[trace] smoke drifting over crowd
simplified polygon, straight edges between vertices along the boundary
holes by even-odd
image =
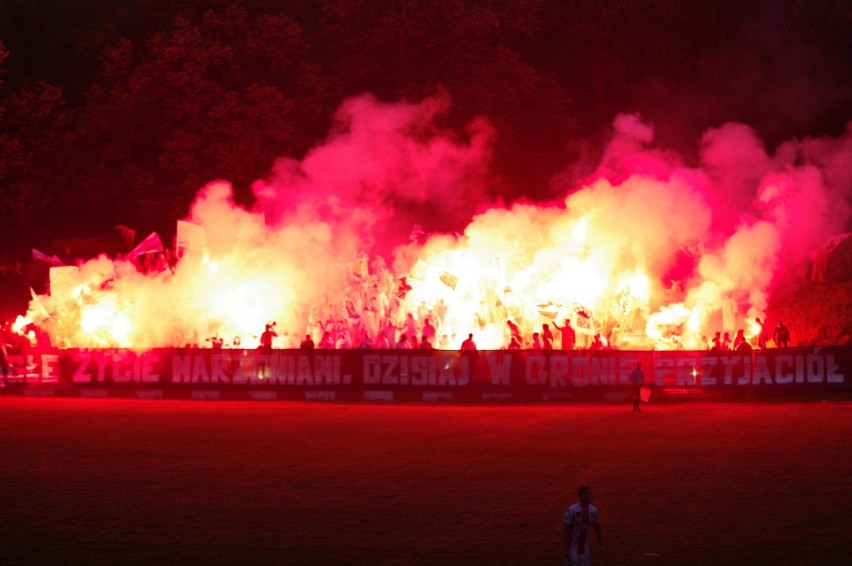
[[[599,333],[615,348],[702,348],[715,330],[749,329],[756,316],[764,319],[770,291],[784,278],[805,275],[811,252],[830,236],[847,228],[852,180],[852,124],[840,138],[792,140],[769,153],[757,133],[744,124],[724,123],[701,136],[699,163],[688,165],[680,155],[654,147],[654,127],[635,115],[618,115],[613,122],[613,135],[594,173],[577,185],[558,186],[562,199],[547,203],[496,203],[488,200],[493,144],[498,134],[484,117],[471,122],[463,133],[439,128],[436,119],[450,107],[448,95],[416,103],[390,104],[365,95],[344,102],[328,139],[300,160],[281,156],[267,179],[254,183],[255,205],[251,210],[235,204],[227,181],[215,181],[200,190],[177,238],[180,258],[172,268],[141,271],[127,259],[102,256],[64,273],[64,284],[52,286],[51,294],[34,298],[26,317],[60,347],[114,346],[140,348],[208,344],[207,338],[221,337],[229,344],[255,348],[265,324],[277,321],[276,347],[296,347],[307,333],[317,342],[330,334],[336,347],[391,346],[401,332],[421,330],[427,316],[437,328],[436,347],[455,348],[472,332],[480,348],[504,348],[510,343],[506,320],[518,323],[526,339],[545,325],[571,319],[581,336]]]

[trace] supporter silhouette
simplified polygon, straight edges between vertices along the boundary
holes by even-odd
[[[773,340],[775,343],[776,347],[782,348],[790,346],[791,342],[790,332],[787,326],[783,323],[780,319],[773,333]]]
[[[541,350],[542,348],[542,344],[540,338],[540,336],[538,332],[534,332],[533,335],[531,345],[531,349],[536,350]]]
[[[712,340],[712,345],[710,349],[713,351],[721,351],[723,348],[722,343],[721,332],[717,331],[714,336]]]
[[[403,333],[395,345],[396,349],[402,349],[407,350],[412,348],[409,342],[405,333]]]
[[[510,338],[509,349],[514,350],[521,349],[523,342],[519,327],[512,320],[507,320],[507,325],[509,329],[510,333]]]
[[[759,328],[758,333],[758,347],[764,350],[767,346],[766,342],[768,337],[766,331],[764,322],[759,317],[755,319],[755,321]]]
[[[275,333],[274,327],[276,324],[274,321],[273,323],[265,325],[265,329],[260,338],[260,350],[264,353],[271,353],[272,347],[273,338],[278,336],[276,332]]]
[[[743,344],[749,345],[744,335],[744,330],[740,328],[735,336],[732,348],[736,351],[740,351]]]
[[[554,325],[554,327],[561,331],[561,346],[562,350],[574,350],[576,339],[576,334],[571,324],[570,319],[566,319],[563,326]]]
[[[313,350],[315,347],[315,345],[310,335],[311,334],[306,334],[305,339],[301,342],[300,347],[301,350]]]
[[[461,351],[476,351],[477,347],[473,339],[473,335],[474,334],[470,333],[467,339],[464,340],[461,345]]]
[[[589,348],[591,350],[603,350],[604,346],[603,342],[599,333],[596,333],[591,344]]]
[[[543,349],[548,350],[553,350],[553,335],[548,324],[543,322],[541,335],[542,341]]]

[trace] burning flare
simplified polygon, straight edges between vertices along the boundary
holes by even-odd
[[[432,120],[448,106],[443,97],[409,105],[388,105],[367,96],[348,101],[338,114],[336,133],[299,162],[285,157],[277,163],[269,179],[255,183],[256,205],[252,210],[235,205],[230,184],[217,180],[200,190],[187,218],[178,223],[176,259],[146,260],[160,256],[155,240],[123,258],[101,256],[76,267],[52,267],[50,293],[33,297],[27,316],[15,324],[19,332],[36,325],[58,347],[135,347],[208,346],[214,338],[239,347],[256,347],[266,323],[277,321],[275,347],[297,347],[306,334],[327,347],[395,347],[401,335],[430,338],[435,347],[456,349],[471,332],[480,348],[497,349],[510,345],[509,321],[517,324],[527,347],[534,333],[570,321],[578,334],[578,347],[588,346],[596,334],[614,348],[705,348],[712,332],[748,328],[757,316],[764,318],[768,295],[778,276],[803,263],[813,245],[849,218],[842,190],[852,158],[851,132],[841,139],[789,142],[770,157],[752,130],[740,124],[727,124],[704,135],[699,165],[687,167],[677,155],[650,148],[654,130],[634,116],[619,116],[614,123],[615,135],[595,173],[578,185],[553,183],[565,196],[554,203],[497,205],[486,200],[493,130],[482,117],[472,122],[464,136],[438,129]],[[458,234],[446,230],[447,219],[460,222],[466,227]]]

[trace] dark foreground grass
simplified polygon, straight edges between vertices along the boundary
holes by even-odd
[[[0,563],[411,564],[559,564],[559,519],[582,483],[595,487],[608,549],[593,556],[594,565],[675,564],[849,564],[852,560],[852,403],[690,404],[648,407],[641,416],[616,406],[448,407],[0,398]]]

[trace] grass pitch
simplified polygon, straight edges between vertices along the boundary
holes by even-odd
[[[5,563],[428,564],[560,564],[560,515],[575,499],[578,486],[588,484],[595,489],[606,541],[605,554],[592,544],[594,565],[678,564],[849,564],[852,559],[852,403],[690,403],[648,407],[638,416],[627,406],[393,406],[281,403],[174,402],[97,399],[44,399],[0,397],[0,531]]]

